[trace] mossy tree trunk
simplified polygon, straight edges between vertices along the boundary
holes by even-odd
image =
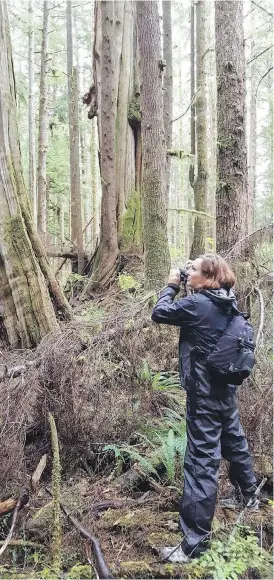
[[[115,43],[113,47],[114,79],[114,92],[116,107],[115,141],[116,153],[116,170],[114,175],[116,191],[116,209],[118,240],[119,246],[123,251],[141,246],[140,191],[141,155],[140,110],[139,98],[140,92],[138,77],[136,15],[136,3],[132,0],[122,0],[118,2],[111,0],[113,2]],[[95,30],[93,67],[94,75],[99,136],[99,149],[101,153],[102,133],[102,103],[103,99],[101,82],[103,57],[102,52],[102,20],[101,3],[97,2],[95,6]]]
[[[118,256],[117,218],[116,213],[116,144],[115,140],[116,132],[117,95],[116,70],[116,42],[115,33],[116,25],[114,1],[103,1],[96,4],[97,14],[97,33],[100,34],[100,64],[99,68],[100,74],[100,87],[98,105],[101,111],[99,125],[102,192],[101,211],[101,225],[99,246],[91,279],[85,291],[89,294],[93,289],[101,288],[108,282],[115,270]],[[98,22],[100,20],[100,28]]]
[[[206,4],[204,0],[199,0],[196,5],[196,67],[197,89],[199,89],[196,99],[196,127],[197,149],[197,176],[193,185],[194,191],[195,211],[206,212],[206,203],[208,176],[207,149],[208,145],[207,140],[207,114],[206,91],[206,77],[205,64],[206,42],[205,36],[206,24]],[[194,259],[199,255],[205,253],[206,224],[204,216],[196,214],[194,225],[194,235],[190,254],[190,258]]]
[[[217,0],[215,4],[216,58],[217,86],[217,135],[218,149],[217,160],[216,223],[217,251],[222,252],[232,247],[248,233],[248,189],[247,166],[246,131],[245,80],[245,64],[243,18],[243,0]]]
[[[170,259],[167,234],[167,218],[165,188],[165,171],[166,149],[164,133],[162,85],[161,49],[158,7],[157,3],[152,1],[138,1],[137,6],[138,38],[140,54],[141,102],[142,126],[143,161],[142,195],[143,199],[143,230],[145,257],[145,276],[146,286],[152,289],[159,288],[165,283],[170,265]]]
[[[0,2],[0,66],[1,70],[0,85],[0,155],[1,159],[0,174],[0,315],[5,331],[7,340],[11,347],[30,348],[37,345],[42,336],[58,327],[51,297],[57,312],[64,318],[70,318],[70,309],[55,278],[52,273],[42,245],[40,239],[34,229],[30,204],[23,179],[18,131],[16,119],[16,103],[14,77],[6,2]]]

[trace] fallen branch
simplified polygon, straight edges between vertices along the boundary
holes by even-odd
[[[31,478],[31,486],[33,491],[36,492],[42,474],[46,466],[47,459],[47,455],[45,453],[40,460]]]
[[[6,365],[0,365],[0,367],[4,367],[0,371],[0,382],[7,378],[14,378],[20,375],[30,368],[33,367],[38,367],[41,363],[42,362],[38,359],[33,361],[28,361],[23,365],[18,365],[9,369],[8,369]]]
[[[17,521],[19,511],[28,503],[29,499],[29,495],[27,490],[23,490],[16,503],[16,505],[13,513],[11,527],[7,537],[4,542],[1,548],[0,549],[0,556],[2,555],[8,546],[12,537],[13,532]]]
[[[273,237],[273,223],[269,223],[262,227],[257,229],[241,239],[233,246],[227,250],[220,253],[226,260],[233,255],[239,256],[240,253],[243,253],[248,250],[250,256],[252,248],[259,242],[257,241],[262,241],[269,237],[270,241]]]
[[[250,501],[253,500],[258,497],[261,490],[265,483],[266,483],[267,479],[268,478],[264,477],[259,485],[255,491],[253,496],[252,497],[241,512],[240,513],[234,526],[232,531],[230,535],[230,537],[235,535],[236,531],[237,531],[237,527],[241,522],[245,514],[249,507]]]
[[[69,520],[73,525],[85,539],[88,539],[93,550],[95,558],[97,565],[99,577],[101,579],[112,579],[113,577],[105,562],[104,557],[102,553],[99,541],[86,530],[80,523],[77,519],[72,516],[64,505],[60,501],[60,506],[63,512]],[[45,488],[52,498],[53,495],[49,488]]]
[[[45,545],[37,543],[32,541],[20,539],[16,540],[11,539],[13,540],[10,540],[8,546],[6,547],[28,547],[37,549],[41,550],[42,549],[46,550],[48,549]],[[5,541],[1,540],[0,542],[0,546],[3,546],[6,540]]]

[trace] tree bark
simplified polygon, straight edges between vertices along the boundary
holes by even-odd
[[[217,89],[217,140],[218,144],[217,165],[217,189],[216,193],[217,209],[216,229],[217,237],[217,251],[221,252],[232,247],[235,243],[246,235],[248,231],[248,208],[247,204],[248,194],[246,136],[245,78],[244,40],[243,23],[243,5],[242,0],[236,0],[232,2],[228,0],[216,0],[215,7],[216,55]]]
[[[6,3],[1,1],[0,6],[0,152],[1,163],[0,168],[0,314],[5,331],[7,340],[12,348],[29,348],[34,347],[44,335],[58,327],[54,311],[47,288],[47,282],[53,299],[58,310],[62,310],[63,317],[70,315],[70,309],[50,269],[40,240],[33,227],[30,204],[23,179],[18,132],[16,120],[16,103],[14,77]]]
[[[29,69],[29,92],[28,99],[29,121],[29,194],[32,208],[34,224],[37,222],[37,210],[36,187],[36,171],[35,148],[35,109],[34,86],[34,36],[33,13],[33,0],[29,0],[29,6],[28,10],[29,16],[29,29],[28,33],[29,37],[29,55],[28,59]]]
[[[93,289],[102,288],[109,280],[115,270],[118,254],[117,222],[116,213],[116,145],[115,141],[116,129],[117,96],[116,71],[116,60],[115,56],[117,48],[115,34],[115,11],[114,2],[104,0],[96,4],[97,14],[96,18],[100,20],[101,26],[100,99],[97,106],[101,109],[100,126],[101,178],[102,184],[101,221],[100,242],[91,279],[85,292],[90,293]]]
[[[170,264],[170,259],[167,234],[167,218],[164,173],[165,169],[166,151],[164,133],[163,110],[161,52],[159,18],[157,2],[149,1],[137,1],[138,36],[140,55],[141,99],[143,159],[143,175],[142,186],[143,208],[143,231],[145,255],[145,282],[147,287],[151,289],[161,287],[166,280]]]
[[[79,120],[78,99],[79,95],[78,84],[78,75],[77,68],[73,66],[73,43],[72,20],[72,10],[73,8],[71,0],[67,0],[67,71],[68,93],[69,125],[70,155],[70,226],[71,232],[70,236],[72,243],[77,251],[78,258],[77,263],[72,265],[73,270],[77,270],[79,274],[84,274],[84,269],[83,233],[82,218],[81,187],[80,180],[80,143]]]
[[[196,69],[197,87],[199,91],[196,98],[196,121],[197,143],[197,176],[193,185],[194,191],[195,210],[201,212],[206,212],[206,202],[208,178],[207,149],[208,145],[207,140],[207,115],[205,62],[206,44],[205,34],[206,26],[206,5],[204,0],[199,0],[196,5]],[[194,235],[190,255],[190,259],[194,259],[205,252],[206,223],[204,216],[196,215],[194,225]]]
[[[91,149],[91,182],[92,204],[92,250],[94,251],[98,243],[100,234],[100,203],[97,179],[97,165],[96,161],[97,155],[97,146],[96,139],[97,123],[97,119],[95,118],[91,120],[90,151]]]
[[[123,250],[128,250],[141,244],[140,195],[140,163],[141,159],[140,150],[140,105],[139,101],[140,91],[138,80],[138,67],[136,29],[136,2],[129,0],[118,1],[112,0],[114,5],[115,31],[115,43],[113,56],[114,68],[114,91],[116,106],[116,129],[115,133],[116,147],[116,206],[118,239],[119,245]],[[96,113],[98,117],[99,148],[101,152],[102,130],[102,91],[101,80],[102,74],[101,65],[103,61],[102,48],[102,26],[101,3],[96,3],[95,8],[94,71]]]
[[[39,121],[38,146],[38,178],[37,176],[38,188],[37,194],[38,202],[37,229],[41,240],[44,245],[46,245],[47,221],[47,189],[46,166],[47,144],[48,107],[48,89],[47,85],[48,59],[48,40],[49,18],[49,11],[48,2],[44,0],[43,7],[43,25],[42,34],[41,57],[40,82]]]
[[[196,133],[195,110],[194,96],[195,94],[195,11],[194,0],[191,0],[191,20],[190,49],[190,57],[191,61],[190,66],[190,101],[192,102],[191,109],[190,127],[191,135],[191,146],[190,151],[192,156],[189,169],[189,181],[192,188],[194,184],[195,172],[195,164],[196,142]]]
[[[163,57],[166,65],[165,70],[164,79],[163,108],[165,135],[167,149],[172,149],[172,136],[173,88],[172,54],[172,29],[171,6],[171,1],[167,0],[162,0],[163,22]],[[171,159],[169,155],[167,155],[166,162],[166,205],[168,206],[171,171]]]

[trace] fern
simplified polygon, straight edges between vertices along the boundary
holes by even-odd
[[[113,451],[115,455],[116,460],[120,458],[124,460],[128,458],[136,462],[140,465],[141,470],[147,475],[153,474],[158,477],[158,474],[154,466],[153,456],[151,460],[146,456],[140,454],[137,450],[132,447],[128,446],[124,446],[118,447],[115,445],[107,445],[102,449],[105,451]]]

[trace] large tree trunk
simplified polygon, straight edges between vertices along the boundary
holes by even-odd
[[[171,1],[163,0],[162,2],[163,18],[163,57],[166,65],[164,77],[163,109],[166,145],[167,149],[172,149],[172,122],[173,100],[173,82],[172,59],[172,29],[171,6]],[[171,157],[167,154],[166,165],[166,203],[168,206],[171,171]]]
[[[161,51],[159,18],[157,2],[149,1],[137,1],[138,36],[140,55],[141,99],[142,127],[143,159],[143,176],[142,185],[143,207],[143,229],[145,256],[145,281],[148,288],[157,288],[162,286],[166,280],[170,264],[170,259],[167,234],[167,220],[164,172],[165,168],[166,151],[164,134],[163,111],[162,82]]]
[[[79,274],[84,274],[84,269],[83,231],[82,220],[81,186],[80,181],[80,142],[79,121],[78,98],[79,94],[78,85],[78,75],[77,70],[73,65],[73,43],[72,20],[72,2],[67,0],[67,71],[68,93],[69,123],[70,155],[70,212],[71,232],[70,236],[73,245],[76,249],[78,258],[77,263],[73,265],[73,269],[77,270]]]
[[[131,0],[124,0],[118,1],[112,0],[114,5],[114,24],[115,44],[113,48],[114,76],[114,91],[116,107],[116,128],[115,132],[116,148],[116,171],[113,177],[116,181],[117,226],[119,246],[124,250],[141,245],[140,194],[140,146],[141,142],[140,129],[140,116],[139,101],[140,91],[138,79],[137,45],[136,32],[136,3]],[[94,76],[96,100],[95,110],[98,116],[99,148],[101,152],[102,132],[102,90],[101,79],[102,75],[101,64],[103,60],[102,49],[102,22],[101,3],[95,2],[95,28],[94,51]]]
[[[46,247],[47,219],[47,189],[46,166],[47,144],[48,107],[48,89],[47,85],[48,53],[48,39],[49,17],[49,11],[48,2],[44,0],[43,9],[43,25],[42,34],[41,57],[40,82],[39,111],[39,123],[38,146],[38,189],[37,193],[38,203],[37,228],[42,242]]]
[[[116,43],[115,32],[116,26],[114,1],[103,1],[96,4],[97,10],[97,17],[100,21],[101,50],[100,55],[100,87],[98,103],[101,112],[100,119],[100,131],[101,175],[102,187],[100,242],[91,279],[86,290],[88,293],[97,288],[103,287],[108,281],[115,270],[118,254],[117,222],[116,213],[116,145],[115,141],[116,129],[117,96],[116,69]],[[98,24],[96,30],[98,31]]]
[[[1,161],[0,173],[0,315],[6,334],[7,340],[12,347],[29,348],[35,346],[44,335],[58,327],[54,311],[46,284],[48,282],[49,290],[57,310],[65,317],[70,317],[70,309],[56,281],[51,272],[40,240],[33,227],[30,205],[23,179],[18,132],[16,121],[16,104],[14,78],[6,3],[1,1],[0,6],[0,154]]]
[[[208,176],[207,157],[207,117],[205,59],[206,45],[205,35],[206,25],[206,5],[204,0],[198,0],[196,7],[196,73],[198,93],[196,99],[196,126],[197,148],[197,177],[193,185],[194,191],[195,210],[199,212],[206,212],[206,203]],[[196,214],[194,225],[194,234],[190,257],[192,259],[205,252],[206,223],[204,216]]]
[[[242,0],[216,0],[215,7],[216,53],[217,91],[217,138],[218,144],[217,167],[217,217],[216,221],[217,239],[217,251],[220,252],[228,249],[247,234],[248,198],[246,135],[245,80],[244,38],[243,25],[243,5]]]
[[[91,182],[92,204],[92,245],[91,245],[93,252],[97,246],[99,240],[100,232],[100,205],[99,190],[97,180],[97,144],[96,140],[97,130],[97,121],[95,117],[91,121],[90,148],[91,166]]]
[[[35,148],[35,109],[34,86],[34,36],[33,13],[33,0],[29,0],[29,6],[28,10],[29,14],[29,57],[28,61],[29,67],[29,93],[28,98],[29,120],[29,194],[31,202],[33,215],[34,225],[37,221],[37,210],[36,187],[36,171]]]

